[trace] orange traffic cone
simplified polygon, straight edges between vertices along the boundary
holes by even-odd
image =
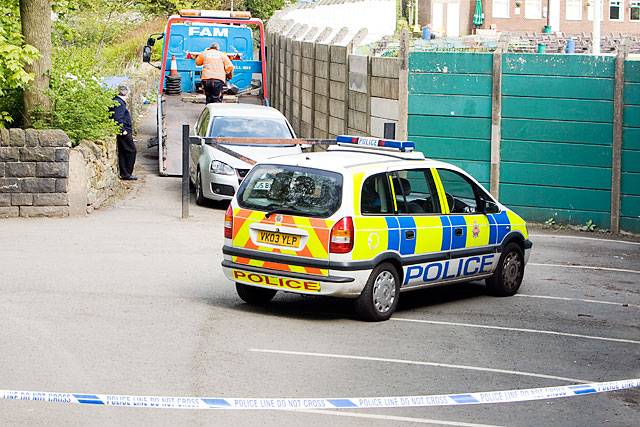
[[[177,63],[175,55],[172,55],[170,68],[170,72],[168,76],[166,76],[166,93],[169,95],[179,95],[181,92],[181,77],[178,72]]]
[[[177,61],[175,55],[172,55],[171,60],[170,71],[169,75],[172,76],[179,76],[177,65]]]

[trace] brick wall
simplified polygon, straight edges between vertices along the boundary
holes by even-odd
[[[68,186],[70,141],[67,135],[60,130],[0,129],[0,217],[68,216]]]

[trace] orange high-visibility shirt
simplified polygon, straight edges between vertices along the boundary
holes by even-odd
[[[219,51],[214,49],[207,49],[196,58],[196,65],[203,66],[201,80],[214,79],[226,81],[226,76],[233,73],[234,66],[233,65],[225,53]]]

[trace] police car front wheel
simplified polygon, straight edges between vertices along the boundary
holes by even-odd
[[[400,285],[400,281],[398,273],[395,267],[389,263],[382,263],[373,270],[362,293],[357,299],[355,305],[356,311],[363,320],[372,321],[383,321],[389,319],[397,307],[399,297]]]
[[[274,290],[246,285],[240,283],[236,283],[236,290],[240,298],[247,303],[255,305],[262,305],[267,303],[271,301],[278,291]]]
[[[512,296],[517,292],[521,284],[523,278],[525,265],[522,247],[515,243],[509,243],[505,248],[500,258],[498,266],[493,276],[486,280],[487,289],[492,295],[499,296]]]

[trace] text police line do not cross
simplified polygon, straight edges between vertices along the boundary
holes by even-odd
[[[221,138],[190,135],[190,125],[182,124],[182,218],[185,219],[189,217],[190,189],[189,190],[190,170],[190,161],[189,163],[190,152],[189,145],[208,145],[224,153],[251,165],[255,165],[256,161],[240,154],[228,146],[237,145],[279,145],[324,146],[333,145],[337,144],[336,139],[288,139],[244,138]]]

